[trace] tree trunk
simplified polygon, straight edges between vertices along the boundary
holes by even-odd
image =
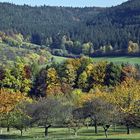
[[[88,130],[89,127],[89,124],[87,122],[86,126]]]
[[[21,128],[20,133],[21,131],[21,136],[23,136],[23,130]]]
[[[110,125],[107,125],[103,126],[106,138],[107,140],[108,136],[108,130],[110,127]]]
[[[8,124],[7,128],[7,132],[10,132],[10,126]]]
[[[10,132],[10,129],[9,118],[7,118],[7,132]]]
[[[129,126],[127,124],[126,128],[127,126],[127,133],[128,135],[131,134],[131,131]]]
[[[77,129],[76,130],[75,128],[74,133],[77,138]]]
[[[114,132],[116,132],[116,123],[114,123]]]
[[[45,127],[45,135],[47,138],[48,134],[48,127]]]
[[[47,138],[48,134],[48,129],[52,126],[50,125],[46,126],[45,127],[45,135]]]
[[[69,133],[71,133],[71,128],[69,126],[68,129]]]
[[[106,129],[105,131],[105,135],[107,139],[108,138],[108,134]]]
[[[95,130],[95,134],[98,134],[98,130],[97,121],[96,118],[94,122]]]

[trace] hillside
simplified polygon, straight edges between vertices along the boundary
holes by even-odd
[[[50,59],[52,57],[48,50],[42,46],[37,45],[26,41],[21,34],[16,34],[8,35],[4,34],[6,33],[0,32],[0,66],[5,66],[3,65],[9,66],[7,65],[12,64],[18,59],[22,60],[25,64],[31,64],[36,63],[41,66],[42,65],[46,64]]]
[[[132,40],[138,43],[140,42],[140,1],[138,0],[131,0],[127,2],[115,7],[113,7],[106,9],[106,11],[98,15],[96,18],[94,16],[91,20],[87,21],[87,26],[91,29],[93,29],[95,34],[96,38],[94,41],[96,42],[96,40],[100,40],[98,43],[101,45],[105,42],[103,41],[111,43],[113,46],[120,47],[126,48],[129,41],[130,40]],[[100,35],[97,34],[100,33]]]
[[[31,7],[27,5],[21,6],[16,5],[8,3],[0,3],[0,15],[1,23],[0,30],[5,30],[3,31],[12,30],[17,31],[22,33],[23,34],[32,34],[37,33],[43,37],[51,36],[60,32],[65,33],[63,34],[70,32],[68,31],[75,27],[79,24],[83,23],[88,17],[96,15],[104,9],[105,8],[80,8],[60,7],[51,7],[47,6],[35,7]]]
[[[140,52],[139,46],[140,40],[140,0],[130,0],[118,6],[108,8],[90,7],[81,8],[59,7],[51,7],[47,6],[35,7],[31,7],[26,5],[22,6],[6,3],[0,3],[0,18],[1,24],[0,29],[8,34],[11,34],[11,32],[20,33],[31,42],[35,44],[48,46],[51,51],[54,55],[67,56],[79,55],[81,54],[95,56],[102,56],[115,55],[119,56],[130,55],[135,55],[139,56]],[[134,50],[128,51],[128,41],[132,41],[130,44]]]

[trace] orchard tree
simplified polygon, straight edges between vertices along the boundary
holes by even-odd
[[[121,84],[119,86],[115,87],[115,89],[113,93],[113,97],[114,99],[113,101],[117,106],[122,115],[121,114],[122,118],[122,124],[123,122],[127,129],[127,134],[130,134],[130,130],[131,126],[136,126],[138,124],[140,117],[140,112],[139,114],[140,106],[137,104],[139,104],[140,98],[140,92],[139,94],[140,88],[140,83],[139,81],[135,81],[133,78],[129,78],[129,79],[126,80],[128,81],[125,81]]]
[[[19,92],[14,92],[10,91],[7,89],[1,89],[0,92],[0,115],[1,115],[3,120],[6,121],[7,130],[8,132],[11,124],[12,111],[13,112],[19,102],[20,104],[20,102],[25,100],[27,99],[24,95]]]
[[[95,132],[97,135],[98,131],[98,124],[102,124],[102,125],[104,129],[106,138],[108,136],[107,132],[112,123],[113,119],[113,113],[114,115],[113,109],[114,111],[114,106],[105,100],[106,99],[100,98],[94,98],[92,99],[91,100],[86,102],[83,107],[84,107],[85,112],[88,117],[90,117],[90,118],[92,121],[95,128]]]
[[[14,109],[11,114],[11,125],[14,129],[15,128],[20,131],[22,137],[23,134],[23,130],[25,129],[26,130],[28,126],[29,128],[30,123],[30,119],[31,119],[28,115],[26,110],[26,106],[32,101],[28,99],[28,101],[24,101],[20,103],[18,103],[16,107]]]
[[[78,130],[82,127],[84,126],[84,115],[83,117],[84,113],[83,115],[83,109],[81,108],[76,108],[74,109],[73,107],[73,109],[70,116],[69,115],[69,120],[68,118],[66,122],[68,126],[68,127],[74,131],[74,135],[77,136],[78,134]]]
[[[69,109],[66,104],[63,105],[60,100],[59,100],[55,98],[50,97],[46,98],[42,98],[37,101],[38,102],[33,102],[33,103],[28,105],[27,108],[28,115],[31,117],[31,123],[35,123],[44,127],[45,128],[45,132],[44,133],[47,138],[48,134],[48,130],[50,127],[59,125],[62,126],[66,119],[69,115]]]
[[[98,131],[98,128],[97,127],[100,122],[99,123],[100,119],[100,116],[102,112],[101,108],[102,110],[101,105],[101,100],[95,99],[92,100],[92,99],[89,101],[85,102],[83,106],[85,110],[87,113],[87,117],[91,117],[89,118],[91,119],[93,124],[95,128],[95,132],[97,135]]]

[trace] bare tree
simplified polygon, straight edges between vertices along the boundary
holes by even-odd
[[[39,125],[43,126],[45,129],[45,133],[44,131],[46,138],[48,135],[48,129],[53,126],[60,125],[62,126],[65,121],[66,117],[67,119],[68,113],[67,114],[68,110],[69,109],[65,109],[67,108],[66,105],[62,104],[60,100],[53,98],[49,98],[49,96],[46,100],[46,98],[42,98],[38,101],[31,104],[27,106],[28,113],[31,118],[32,118],[31,123],[34,124],[32,123],[37,123]]]
[[[68,121],[68,125],[70,129],[71,128],[74,132],[75,136],[77,136],[78,132],[78,131],[84,124],[84,118],[85,120],[84,115],[83,108],[75,108],[77,109],[73,108],[72,109],[71,115],[69,115],[70,117]]]
[[[97,135],[98,131],[98,124],[102,124],[104,129],[105,135],[107,138],[107,132],[109,128],[112,123],[113,119],[113,117],[114,111],[113,113],[114,106],[107,102],[102,99],[98,98],[97,98],[95,99],[94,99],[85,103],[84,108],[84,109],[87,114],[91,119],[93,122],[93,124],[95,128],[95,132]]]

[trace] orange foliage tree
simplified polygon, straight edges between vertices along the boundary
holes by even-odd
[[[9,131],[10,124],[10,120],[11,114],[19,103],[28,99],[28,98],[23,95],[23,94],[19,92],[15,92],[17,93],[10,91],[12,90],[5,89],[1,89],[0,92],[0,120],[5,121],[6,121],[7,125],[6,123],[7,127],[7,131]]]

